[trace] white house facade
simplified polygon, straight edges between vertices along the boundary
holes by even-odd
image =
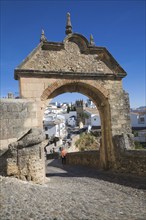
[[[93,114],[92,112],[86,110],[85,112],[87,115],[87,117],[85,119],[85,125],[89,126],[90,124],[91,128],[94,127],[100,127],[101,125],[100,117],[98,113],[97,114]]]
[[[77,122],[76,119],[76,117],[74,116],[72,116],[68,118],[67,121],[67,125],[72,126],[70,127],[75,127]]]
[[[130,116],[131,120],[131,125],[132,129],[134,132],[134,141],[140,142],[142,143],[146,143],[146,112],[131,112]]]
[[[137,112],[139,113],[131,112],[130,116],[131,120],[131,124],[132,128],[146,128],[146,113],[141,113]]]
[[[91,99],[87,99],[87,103],[86,101],[87,107],[92,108],[96,108],[96,106]]]
[[[49,139],[54,138],[52,137],[64,138],[66,136],[66,132],[65,117],[63,115],[49,114],[46,116],[44,116],[43,123],[44,131],[46,135],[46,138]]]

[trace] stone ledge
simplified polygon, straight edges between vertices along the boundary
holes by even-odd
[[[100,155],[99,151],[85,151],[81,152],[72,152],[67,154],[67,163],[73,165],[81,165],[90,167],[95,168],[99,168],[100,164],[100,159],[99,157]]]
[[[62,77],[73,77],[79,79],[77,78],[83,77],[88,79],[95,78],[100,78],[108,80],[109,79],[118,79],[123,78],[122,72],[120,75],[120,73],[116,75],[112,73],[94,72],[78,72],[70,71],[72,72],[60,71],[43,71],[39,70],[25,69],[18,69],[20,70],[15,69],[15,79],[18,80],[20,76],[21,77],[36,77],[40,78],[43,77],[48,78],[52,78],[54,77],[62,79]]]

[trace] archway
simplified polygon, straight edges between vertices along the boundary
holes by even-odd
[[[99,85],[95,87],[90,82],[90,84],[81,80],[60,80],[52,84],[51,89],[50,87],[44,90],[40,100],[44,101],[48,99],[51,99],[63,93],[70,92],[78,92],[83,94],[90,98],[95,104],[99,112],[101,120],[102,137],[102,141],[100,151],[100,164],[102,168],[106,169],[110,167],[112,165],[109,163],[113,162],[114,158],[113,152],[111,155],[111,153],[113,148],[112,145],[112,138],[110,120],[111,122],[110,115],[110,106],[108,100],[108,94],[107,90]]]
[[[70,18],[69,14],[67,18],[66,35],[67,35],[62,42],[53,42],[47,41],[43,30],[41,36],[40,43],[15,70],[15,79],[20,81],[20,97],[33,100],[36,102],[37,108],[37,113],[38,124],[41,125],[42,115],[45,102],[49,99],[51,99],[57,95],[66,92],[79,92],[87,96],[94,101],[100,113],[102,132],[102,144],[100,156],[101,167],[106,168],[115,167],[117,166],[116,162],[118,161],[115,151],[120,152],[120,147],[124,148],[131,147],[128,143],[127,137],[131,135],[130,114],[129,96],[123,89],[122,84],[122,80],[127,74],[105,47],[96,46],[92,36],[89,42],[82,34],[72,33],[72,27],[70,22]],[[124,135],[124,139],[121,146],[121,142],[117,144],[114,143],[115,138]]]

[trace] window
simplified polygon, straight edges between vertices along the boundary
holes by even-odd
[[[46,135],[46,139],[49,139],[49,135],[47,133]]]
[[[138,123],[140,124],[144,124],[145,122],[145,118],[141,116],[140,118],[139,116]]]

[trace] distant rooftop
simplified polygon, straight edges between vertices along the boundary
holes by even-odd
[[[99,115],[99,112],[97,108],[93,108],[85,107],[84,110],[92,114],[95,114]]]

